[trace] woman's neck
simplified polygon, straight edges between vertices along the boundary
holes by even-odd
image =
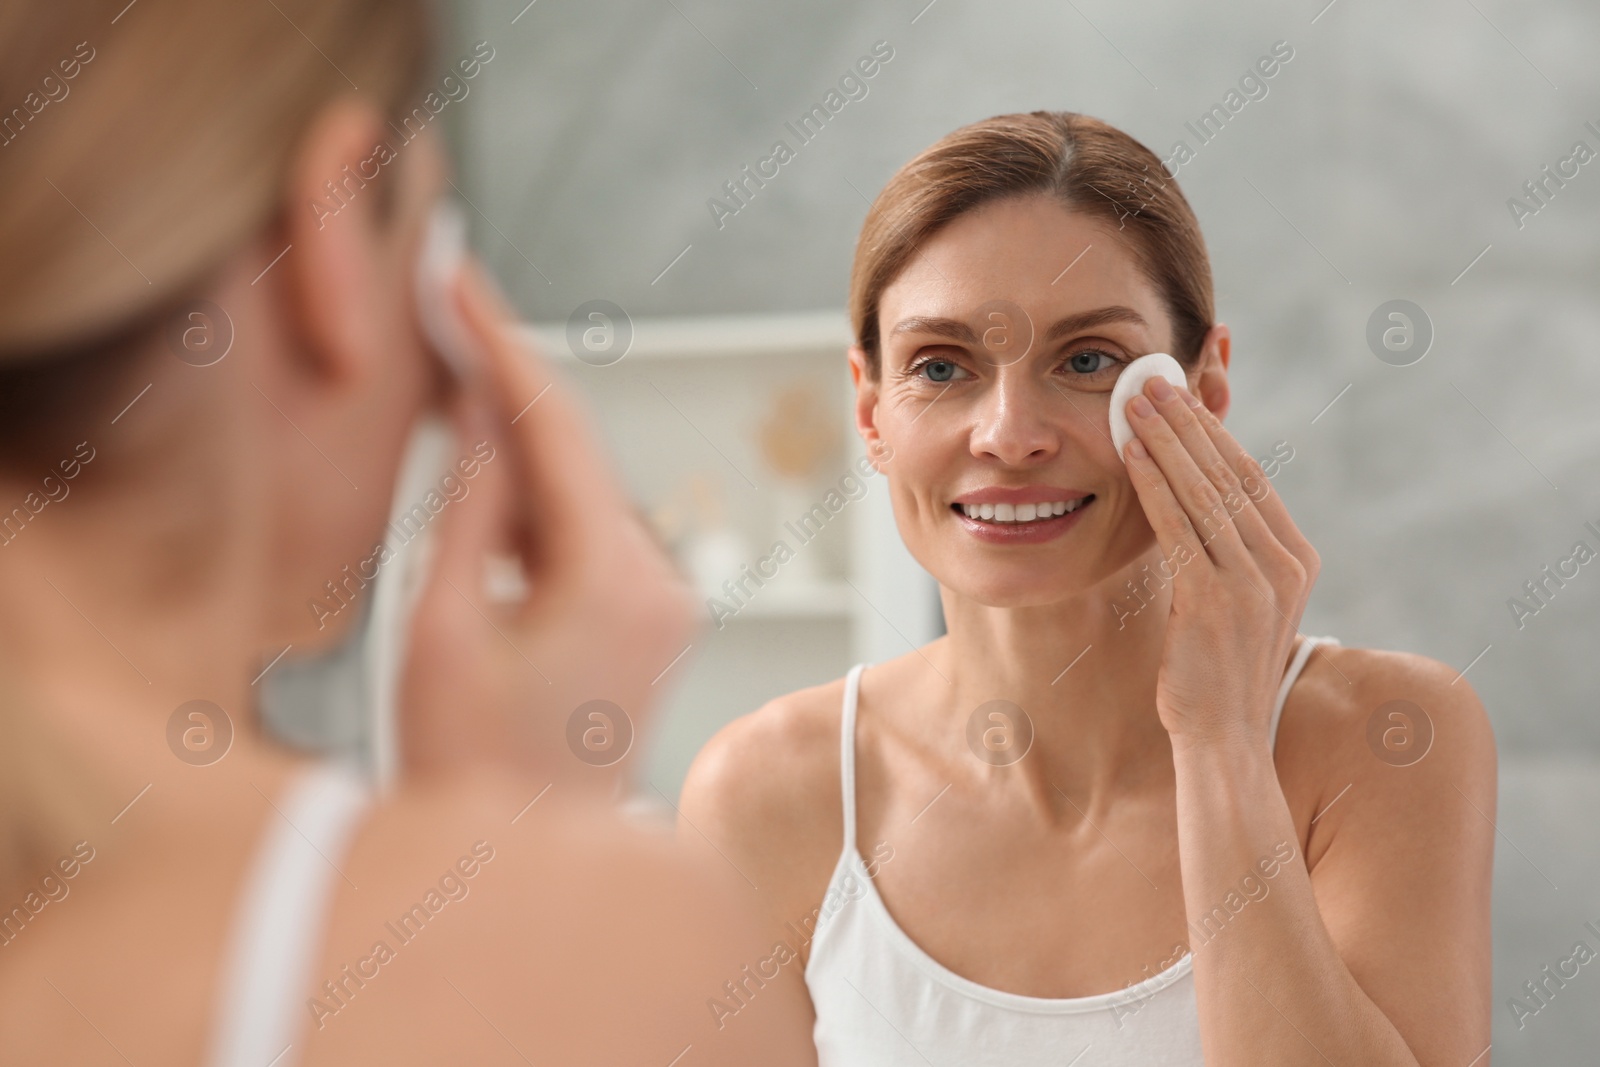
[[[187,770],[167,748],[167,723],[179,706],[196,699],[214,702],[228,714],[237,737],[256,735],[251,679],[265,663],[261,659],[264,526],[245,479],[225,477],[224,440],[208,453],[179,455],[159,464],[132,452],[136,440],[127,435],[101,444],[96,455],[70,483],[70,491],[39,509],[0,546],[0,649],[9,686],[19,699],[8,715],[31,716],[101,777],[140,786],[164,763]],[[38,487],[22,473],[8,471],[0,476],[0,514],[25,501]]]
[[[97,851],[96,872],[104,876],[123,861],[190,860],[171,853],[212,833],[218,820],[255,818],[264,796],[275,796],[296,760],[259,742],[251,679],[260,669],[262,589],[260,524],[243,486],[212,478],[215,468],[182,459],[156,468],[161,476],[123,479],[103,452],[73,483],[71,492],[40,510],[0,551],[0,678],[4,678],[0,724],[17,745],[0,753],[0,835],[17,849],[0,860],[0,900],[12,901],[17,887],[37,877],[82,839]],[[219,765],[198,767],[184,758],[182,706],[199,699],[222,708],[232,728],[232,743]],[[10,474],[0,478],[0,509],[25,498],[29,484]]]
[[[1149,559],[1142,557],[1073,600],[1029,608],[998,608],[979,604],[944,588],[941,592],[949,636],[940,643],[933,663],[946,680],[944,704],[965,722],[989,701],[1003,700],[1019,708],[1026,721],[1018,729],[1033,731],[1026,756],[1005,769],[1021,773],[1040,802],[1061,807],[1063,794],[1077,804],[1137,787],[1153,775],[1171,775],[1171,749],[1155,709],[1155,694],[1172,588],[1142,569]],[[988,711],[1018,717],[1010,708],[998,704]]]

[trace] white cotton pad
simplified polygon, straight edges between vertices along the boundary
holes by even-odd
[[[449,199],[441,199],[433,211],[419,253],[414,281],[418,311],[423,329],[450,369],[460,380],[467,377],[472,358],[467,329],[453,303],[453,287],[466,254],[466,219],[458,207]]]
[[[1126,417],[1126,406],[1143,388],[1145,382],[1154,377],[1163,377],[1176,388],[1187,388],[1187,380],[1181,365],[1168,353],[1151,353],[1135,359],[1122,370],[1113,387],[1110,400],[1110,427],[1112,440],[1120,458],[1124,455],[1125,446],[1136,436]]]

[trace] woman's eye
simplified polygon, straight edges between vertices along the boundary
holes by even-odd
[[[1090,349],[1077,352],[1069,358],[1068,363],[1072,370],[1085,374],[1093,374],[1109,368],[1118,362],[1115,357],[1101,350]],[[1105,364],[1097,365],[1096,361],[1102,358],[1106,360]]]
[[[944,360],[934,359],[925,362],[917,368],[930,382],[943,383],[954,380],[961,369],[955,363]]]

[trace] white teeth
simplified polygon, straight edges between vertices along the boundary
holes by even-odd
[[[970,518],[988,521],[1010,523],[1032,522],[1055,517],[1078,509],[1087,498],[1080,498],[1071,502],[1061,501],[1043,503],[1014,505],[1006,504],[960,504],[964,514]]]

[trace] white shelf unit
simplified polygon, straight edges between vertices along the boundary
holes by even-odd
[[[846,318],[836,311],[788,314],[634,319],[631,345],[623,358],[605,367],[578,360],[568,345],[566,323],[532,324],[525,333],[584,393],[636,502],[651,510],[695,473],[720,486],[725,517],[747,546],[745,556],[752,569],[781,537],[796,555],[745,600],[718,628],[710,605],[690,653],[665,680],[669,693],[645,732],[646,746],[635,775],[674,798],[694,753],[721,725],[782,693],[839,677],[856,661],[876,662],[903,654],[941,633],[935,585],[903,548],[895,528],[884,475],[861,478],[856,463],[865,452],[854,429],[852,388],[846,358],[851,335]],[[763,462],[758,435],[776,391],[801,382],[815,388],[835,421],[840,447],[813,486],[786,486]],[[847,475],[860,487],[804,545],[790,533],[792,522],[833,489],[853,489]]]

